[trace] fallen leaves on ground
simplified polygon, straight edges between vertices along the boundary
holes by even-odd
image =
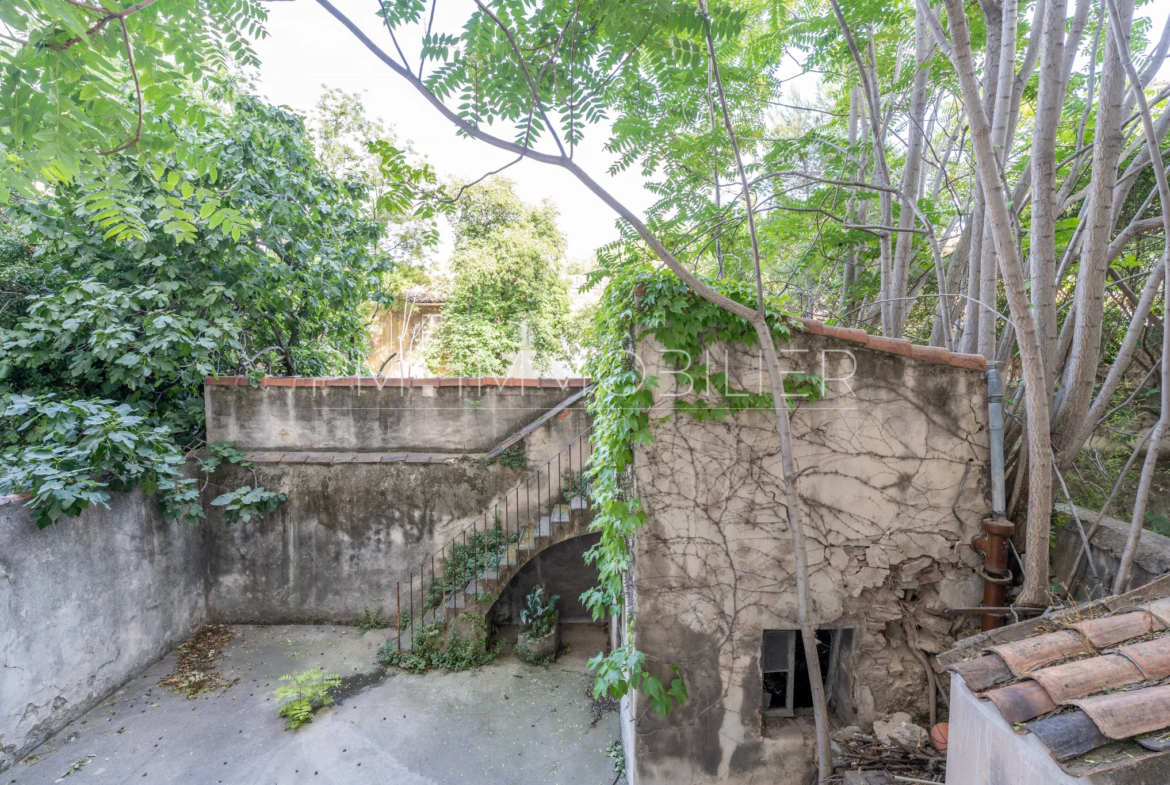
[[[190,699],[231,686],[215,668],[216,656],[234,638],[231,626],[227,624],[207,624],[176,650],[176,672],[160,681],[159,687],[182,694]]]

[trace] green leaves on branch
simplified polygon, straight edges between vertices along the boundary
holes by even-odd
[[[15,198],[38,200],[45,187],[73,183],[90,194],[92,220],[113,239],[144,239],[150,228],[125,201],[134,186],[119,170],[124,159],[134,159],[148,170],[168,158],[180,162],[181,168],[215,176],[215,158],[184,132],[184,126],[197,124],[205,100],[191,91],[191,84],[212,91],[228,84],[227,71],[259,64],[249,41],[264,37],[267,13],[257,0],[175,0],[132,4],[127,0],[112,0],[87,7],[58,0],[6,0],[0,4],[0,20],[6,27],[0,43],[0,206]],[[182,234],[187,216],[167,215],[170,205],[159,205],[150,219]]]
[[[249,522],[252,518],[274,510],[283,502],[287,500],[287,494],[268,491],[262,487],[243,486],[219,496],[211,502],[212,506],[223,507],[223,515],[226,523]]]
[[[0,455],[0,494],[31,492],[30,507],[32,520],[42,529],[56,522],[61,516],[73,517],[96,503],[106,507],[111,492],[123,492],[138,488],[156,495],[167,519],[194,523],[203,516],[194,479],[183,475],[184,457],[176,448],[167,428],[153,425],[127,405],[107,400],[85,401],[63,401],[54,396],[9,395],[1,399],[0,436],[8,441]]]
[[[174,443],[170,430],[135,412],[129,404],[105,400],[62,400],[52,394],[37,396],[8,394],[0,399],[0,495],[23,492],[32,494],[28,505],[32,519],[41,530],[65,517],[75,517],[94,505],[108,506],[109,494],[137,489],[155,496],[166,520],[195,524],[206,515],[199,503],[200,494],[197,479],[185,472],[186,458]],[[230,524],[276,508],[287,496],[245,486],[218,498],[211,504],[225,507],[224,519]],[[201,463],[208,475],[224,460],[239,464],[244,454],[228,445],[213,445],[212,456]]]
[[[652,707],[661,718],[667,716],[673,708],[674,704],[683,705],[689,696],[677,666],[669,666],[675,676],[668,687],[664,687],[660,678],[643,669],[644,653],[624,646],[608,654],[599,654],[589,660],[588,668],[595,672],[594,697],[599,698],[606,695],[619,699],[631,692],[640,689],[650,699]]]

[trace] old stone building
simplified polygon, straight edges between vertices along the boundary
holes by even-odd
[[[977,556],[969,546],[989,508],[987,406],[982,357],[959,355],[809,322],[782,354],[787,369],[819,374],[829,383],[824,399],[798,403],[793,414],[794,446],[809,552],[811,604],[834,722],[868,727],[883,713],[906,710],[925,722],[928,682],[920,652],[947,649],[969,617],[944,614],[944,608],[978,605],[981,591]],[[678,665],[691,695],[685,705],[661,720],[641,695],[625,699],[621,716],[632,783],[766,782],[804,784],[812,773],[815,747],[809,683],[797,623],[794,566],[773,412],[751,411],[703,424],[673,409],[675,400],[692,398],[687,374],[649,337],[637,345],[646,374],[659,377],[650,421],[663,420],[635,460],[634,492],[648,512],[649,524],[636,536],[627,625],[653,671]],[[730,391],[769,389],[757,351],[716,344],[703,360],[728,371]]]

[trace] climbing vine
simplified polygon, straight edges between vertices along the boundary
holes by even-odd
[[[750,409],[773,410],[773,394],[730,389],[727,375],[692,359],[702,358],[705,344],[719,342],[749,347],[757,344],[757,333],[750,323],[699,297],[672,273],[643,264],[608,265],[604,263],[589,281],[590,287],[608,279],[594,318],[587,374],[595,384],[588,403],[593,419],[593,456],[589,470],[595,530],[602,536],[585,557],[599,570],[599,583],[580,597],[598,621],[609,614],[620,616],[624,604],[623,579],[632,565],[629,545],[635,532],[648,521],[641,503],[622,486],[634,460],[634,449],[653,442],[653,427],[666,420],[650,421],[656,377],[642,375],[632,354],[637,338],[648,331],[654,335],[677,371],[685,371],[696,395],[693,400],[676,399],[674,410],[701,421],[716,420]],[[593,694],[621,698],[630,691],[641,689],[661,717],[688,697],[679,668],[670,665],[674,677],[667,688],[658,677],[644,669],[645,655],[637,649],[631,624],[624,647],[594,656],[589,665],[597,674]],[[823,394],[823,379],[814,375],[789,372],[784,379],[790,408],[799,400],[818,400]],[[773,299],[766,304],[768,323],[776,340],[787,341],[791,333],[791,322],[783,313],[783,300]],[[756,295],[753,284],[724,280],[707,282],[735,300],[754,307]]]

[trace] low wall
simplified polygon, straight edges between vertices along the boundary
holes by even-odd
[[[1093,599],[1112,594],[1112,586],[1128,536],[1130,523],[1106,515],[1091,542],[1094,556],[1093,562],[1098,574],[1094,577],[1086,559],[1082,559],[1078,570],[1071,583],[1074,596],[1079,599]],[[1170,572],[1170,538],[1143,529],[1128,582],[1123,592],[1145,585],[1155,579]],[[1051,557],[1052,571],[1055,580],[1064,582],[1080,549],[1082,541],[1076,522],[1067,505],[1058,505],[1054,513],[1052,525],[1056,535]],[[1077,511],[1086,533],[1097,519],[1098,513],[1078,506]]]
[[[485,453],[585,386],[585,379],[335,379],[267,378],[255,389],[238,376],[206,380],[205,391],[208,442],[232,442],[253,450],[296,451],[348,451],[371,452],[400,450],[448,453]]]
[[[0,698],[0,771],[4,770],[191,634],[206,618],[201,567],[203,529],[164,521],[153,499],[137,492],[113,496],[109,509],[98,507],[39,531],[30,520],[22,501],[0,505]]]

